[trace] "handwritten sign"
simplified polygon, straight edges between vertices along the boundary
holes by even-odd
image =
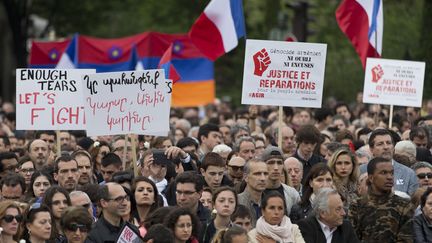
[[[140,236],[139,237],[139,232],[137,232],[133,227],[135,226],[131,226],[130,223],[125,223],[121,230],[121,231],[116,242],[119,243],[141,243],[143,242]]]
[[[16,69],[16,79],[17,129],[22,130],[81,130],[85,128],[86,117],[85,117],[83,104],[81,75],[90,74],[97,72],[93,69],[73,69],[69,70],[63,69]]]
[[[421,107],[425,72],[425,62],[419,62],[395,60],[376,58],[368,58],[366,64],[363,97],[363,102],[368,103],[392,105],[406,106]]]
[[[167,134],[169,130],[169,120],[172,86],[172,80],[165,80],[164,70],[144,70],[142,71],[118,72],[91,74],[83,76],[84,94],[84,104],[88,123],[86,128],[88,136],[124,134],[130,133],[150,135],[154,135]]]
[[[242,104],[272,105],[306,107],[321,107],[327,44],[322,44],[291,42],[252,40],[247,40],[246,47],[243,81]]]

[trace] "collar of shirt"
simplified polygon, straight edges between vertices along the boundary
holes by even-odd
[[[338,228],[336,227],[332,229],[317,218],[317,220],[319,223],[326,239],[326,241],[327,243],[331,243],[332,239],[333,232]]]

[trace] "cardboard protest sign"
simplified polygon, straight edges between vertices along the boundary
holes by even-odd
[[[272,105],[306,107],[321,107],[326,56],[327,45],[323,44],[291,42],[254,40],[247,40],[246,48],[243,81],[242,104]]]
[[[86,113],[87,123],[86,129],[88,136],[126,134],[131,133],[149,135],[156,135],[167,134],[169,130],[169,120],[172,86],[172,80],[165,80],[164,70],[144,70],[137,71],[102,73],[87,75],[83,76],[84,94],[84,105]]]
[[[119,235],[117,240],[115,241],[118,243],[142,243],[143,241],[139,234],[139,233],[130,223],[126,222],[122,228]]]
[[[376,58],[368,58],[366,63],[365,76],[363,95],[363,102],[368,103],[392,105],[406,106],[421,107],[425,72],[425,62],[420,62],[395,60]]]
[[[93,69],[16,69],[16,80],[17,130],[81,130],[85,128],[86,117],[84,113],[81,75],[90,74],[97,72]]]

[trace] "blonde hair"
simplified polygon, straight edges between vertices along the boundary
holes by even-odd
[[[341,179],[336,172],[335,165],[336,167],[336,161],[339,156],[344,155],[348,155],[350,158],[353,165],[353,168],[351,173],[349,176],[349,181],[352,183],[357,183],[359,176],[359,167],[357,159],[353,152],[348,148],[346,148],[342,147],[335,151],[331,157],[328,162],[328,166],[329,166],[333,173],[333,177],[335,182],[338,183],[342,180]]]

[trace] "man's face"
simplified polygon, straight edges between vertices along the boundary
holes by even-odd
[[[193,145],[188,145],[190,146],[186,146],[182,148],[183,151],[191,155],[193,154],[197,156],[198,158],[197,151],[197,150],[195,146]]]
[[[282,158],[270,158],[270,159],[266,161],[267,167],[267,168],[269,175],[268,179],[271,181],[276,181],[280,180],[280,178],[283,172],[283,162]]]
[[[240,144],[239,149],[238,155],[247,161],[248,161],[253,158],[254,158],[255,154],[255,146],[252,142],[248,141],[244,141]]]
[[[233,222],[235,224],[241,227],[248,232],[251,230],[252,230],[252,226],[251,219],[249,217],[241,218],[237,217]]]
[[[221,140],[222,136],[220,132],[212,131],[210,131],[207,137],[203,136],[201,136],[201,140],[203,144],[207,147],[209,151],[212,151],[215,146],[219,144],[221,144]]]
[[[1,193],[2,195],[2,200],[8,200],[19,201],[22,199],[23,193],[21,186],[19,184],[14,186],[9,186],[3,185]]]
[[[370,148],[371,152],[374,157],[380,157],[384,158],[388,160],[392,160],[394,151],[394,146],[390,135],[379,135],[374,138],[374,146]]]
[[[196,191],[195,186],[195,184],[191,183],[178,183],[176,186],[176,197],[177,205],[181,207],[184,207],[190,209],[194,209],[198,202],[201,196],[201,193]]]
[[[246,162],[242,157],[233,157],[228,163],[228,173],[231,178],[235,179],[239,179],[239,180],[243,179],[243,172],[244,166]]]
[[[421,148],[427,148],[428,144],[428,140],[426,136],[421,137],[415,136],[417,137],[414,137],[412,142],[418,147]]]
[[[261,192],[265,190],[266,188],[266,182],[268,178],[269,175],[266,163],[262,162],[253,162],[248,166],[250,166],[250,170],[248,174],[246,175],[245,180],[247,184],[248,187],[253,190]]]
[[[81,194],[70,198],[72,206],[82,206],[86,208],[91,216],[93,217],[93,211],[92,202],[83,194]]]
[[[54,135],[42,134],[40,135],[40,139],[46,142],[47,144],[49,149],[52,150],[54,146],[56,141],[55,142],[55,137]]]
[[[325,224],[331,228],[334,228],[343,224],[343,220],[346,213],[344,209],[344,206],[342,201],[340,195],[336,194],[330,194],[328,198],[328,211],[322,212],[320,214],[320,220],[325,223]]]
[[[415,172],[417,176],[420,187],[423,187],[427,189],[428,187],[432,187],[432,169],[425,167],[424,167],[417,169]]]
[[[88,183],[90,183],[92,174],[92,168],[90,160],[87,156],[83,155],[79,155],[74,158],[76,159],[78,166],[79,174],[79,178],[78,182],[80,185],[84,185]]]
[[[8,152],[10,149],[8,145],[6,145],[3,139],[4,138],[0,138],[0,153],[4,152]]]
[[[113,149],[114,153],[118,155],[123,161],[124,159],[124,154],[125,150],[124,146],[125,144],[125,140],[123,139],[118,139],[113,145]],[[131,161],[132,157],[132,148],[130,142],[128,141],[126,150],[126,162],[127,162]]]
[[[117,184],[111,184],[108,186],[109,190],[109,198],[105,200],[103,200],[102,207],[104,212],[107,212],[113,216],[117,218],[120,218],[121,216],[126,214],[129,209],[128,210],[129,199],[124,198],[127,196],[127,195],[122,186]]]
[[[337,108],[336,111],[337,114],[340,115],[344,117],[348,120],[350,120],[351,116],[350,112],[349,112],[347,107],[345,106],[341,106]]]
[[[391,161],[388,162],[378,163],[375,170],[373,174],[368,176],[368,179],[371,184],[373,190],[374,190],[379,193],[390,193],[394,184],[394,170]]]
[[[295,151],[296,146],[294,138],[294,130],[289,127],[283,127],[281,133],[282,131],[282,148],[283,152],[290,155],[294,153]]]
[[[208,170],[201,169],[201,172],[208,186],[213,189],[220,187],[223,176],[225,169],[225,167],[212,166],[208,166],[207,169]]]
[[[300,122],[300,124],[309,124],[311,119],[310,113],[306,111],[301,111],[299,116]]]
[[[315,148],[315,147],[317,144],[318,143],[306,142],[301,142],[298,148],[301,154],[307,158],[311,157]]]
[[[15,150],[18,146],[18,139],[15,137],[9,137],[10,147],[11,151]]]
[[[79,174],[77,163],[74,159],[70,161],[60,161],[58,164],[58,172],[54,174],[54,179],[58,182],[59,186],[64,187],[67,191],[71,191],[75,190],[78,182]]]
[[[0,176],[3,177],[9,173],[14,173],[18,172],[17,167],[18,169],[18,162],[16,158],[13,158],[9,159],[5,159],[1,160],[1,161],[3,168],[3,172],[0,173]]]
[[[288,173],[288,175],[290,178],[291,182],[294,187],[296,187],[300,186],[302,180],[303,174],[303,170],[298,159],[294,158],[295,157],[291,157],[285,160],[285,167]]]
[[[224,127],[220,127],[219,130],[222,136],[223,140],[225,144],[231,144],[232,140],[231,142],[230,128],[229,127],[223,126]]]
[[[31,159],[35,164],[36,168],[39,170],[44,165],[48,162],[47,161],[49,153],[48,146],[46,142],[40,139],[33,141],[29,149],[29,155]]]
[[[235,142],[239,140],[240,138],[249,136],[249,133],[246,131],[242,129],[240,129],[235,135]]]
[[[69,132],[63,132],[65,131],[61,132],[60,133],[60,140],[61,146],[69,146],[70,144],[71,137]]]
[[[101,173],[105,182],[107,182],[111,181],[112,177],[113,174],[121,170],[121,167],[118,167],[113,164],[109,165],[104,167],[103,165],[101,168]]]

